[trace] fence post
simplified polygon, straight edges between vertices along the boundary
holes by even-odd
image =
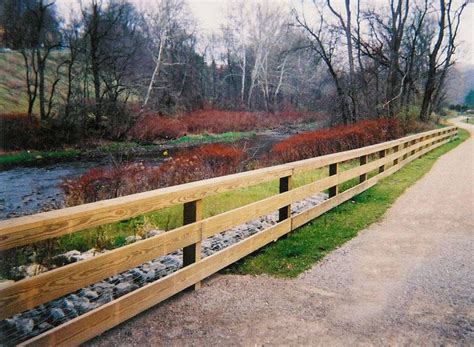
[[[329,164],[329,176],[337,175],[338,174],[339,164],[340,163]],[[329,196],[330,199],[338,194],[338,185],[336,185],[334,186],[329,188],[328,192]]]
[[[291,188],[291,183],[292,177],[291,175],[289,176],[281,177],[279,181],[279,193],[283,193],[289,191]],[[291,214],[291,204],[290,204],[279,209],[279,219],[278,221],[280,222],[288,218],[290,218]]]
[[[184,202],[183,217],[183,225],[189,224],[193,223],[202,219],[202,200],[201,199],[185,203]],[[199,261],[201,258],[201,241],[183,248],[183,267],[185,267]],[[199,281],[189,288],[193,288],[196,290],[201,288],[201,281]]]
[[[380,151],[379,152],[379,157],[380,159],[384,158],[386,154],[386,150],[385,149]],[[385,165],[381,165],[379,168],[379,173],[381,173],[385,171]]]
[[[393,166],[397,165],[399,161],[399,157],[398,157],[394,159],[393,162]],[[400,147],[399,145],[395,146],[394,147],[394,153],[397,153],[399,151]]]
[[[409,142],[405,142],[403,146],[403,150],[404,149],[408,148],[409,144]],[[407,152],[403,155],[402,160],[404,160],[408,157],[408,153]]]
[[[417,152],[419,152],[423,150],[424,148],[424,146],[420,146],[416,151]],[[420,143],[422,143],[424,140],[424,136],[423,136],[419,138],[418,141]]]
[[[360,166],[367,164],[367,155],[364,155],[359,158],[360,164]],[[361,183],[367,180],[367,173],[364,173],[360,175],[359,179],[359,183]]]

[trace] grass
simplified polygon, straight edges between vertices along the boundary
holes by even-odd
[[[26,72],[22,55],[18,52],[0,53],[0,110],[5,113],[14,112],[26,112],[28,107],[26,88]],[[45,78],[46,90],[49,91],[56,74],[56,69],[59,63],[63,58],[64,52],[59,51],[57,52],[52,52],[47,62],[47,67],[45,73]],[[65,89],[66,85],[65,78],[58,83],[57,88],[58,93],[56,98],[60,99]],[[39,113],[39,104],[37,101],[34,108],[35,113]]]
[[[75,158],[80,156],[80,151],[71,149],[72,150],[52,151],[24,151],[11,154],[1,155],[0,158],[0,166],[5,166],[35,163],[42,161],[65,159]]]
[[[256,255],[247,257],[232,266],[228,271],[241,274],[267,274],[278,277],[295,277],[312,266],[330,252],[355,236],[359,231],[380,220],[387,210],[404,191],[427,173],[439,157],[453,149],[469,137],[469,132],[459,129],[459,138],[440,147],[409,164],[396,173],[382,180],[375,186],[323,215],[284,238],[264,248]]]
[[[183,209],[182,204],[164,209],[131,219],[70,234],[59,239],[58,244],[59,248],[58,251],[62,252],[75,249],[81,251],[85,251],[92,248],[100,248],[111,249],[122,246],[125,242],[126,237],[132,235],[142,235],[152,229],[159,229],[168,230],[176,228],[182,225],[182,219]],[[263,184],[239,189],[234,191],[226,192],[205,198],[203,202],[204,209],[203,214],[205,218],[210,217],[241,206],[260,200],[278,193],[279,185],[278,181],[274,180]],[[323,177],[327,175],[326,170],[319,169],[297,175],[292,182],[295,187],[305,184]]]
[[[227,132],[219,134],[207,134],[187,135],[171,141],[166,144],[172,145],[183,144],[194,144],[207,143],[218,142],[222,143],[227,142],[234,142],[238,140],[247,138],[251,138],[256,136],[256,132],[252,131],[246,132]]]

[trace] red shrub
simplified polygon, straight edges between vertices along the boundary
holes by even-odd
[[[66,196],[66,204],[70,206],[112,198],[178,184],[234,173],[240,170],[240,165],[244,155],[241,150],[228,146],[213,144],[199,147],[189,150],[184,150],[158,167],[149,167],[142,164],[128,164],[115,168],[95,168],[88,171],[76,179],[67,180],[62,183],[62,188]]]
[[[45,150],[62,147],[66,144],[77,142],[79,134],[73,127],[52,118],[46,122],[41,122],[34,116],[31,120],[26,113],[4,113],[0,115],[0,145],[3,150],[21,150],[28,149]]]
[[[286,124],[292,124],[310,122],[317,120],[321,120],[322,115],[314,112],[302,112],[288,109],[274,114],[258,112],[226,111],[210,109],[203,109],[186,115],[181,119],[187,126],[188,133],[220,133],[232,131],[248,131],[267,128],[277,127]]]
[[[95,168],[91,169],[76,179],[68,180],[63,181],[61,186],[66,196],[66,205],[75,205],[97,201],[154,189],[159,187],[157,177],[159,173],[156,167],[147,167],[142,164],[126,164],[116,168]]]
[[[141,142],[152,142],[158,139],[173,139],[182,136],[186,133],[186,126],[179,120],[165,117],[150,113],[147,113],[140,118],[131,129],[128,134],[129,139]]]
[[[151,142],[161,139],[167,139],[176,138],[187,133],[196,134],[208,133],[215,134],[234,131],[248,131],[260,129],[276,127],[288,124],[311,122],[322,119],[322,115],[317,113],[288,110],[273,114],[259,112],[227,111],[211,109],[202,109],[184,115],[175,119],[166,117],[151,113],[145,114],[137,121],[128,134],[128,139],[140,142]]]
[[[288,138],[274,145],[267,160],[271,163],[281,163],[294,161],[328,154],[357,148],[391,140],[403,136],[397,120],[387,119],[380,119],[378,120],[372,120],[362,121],[352,125],[319,130],[300,134]]]
[[[224,111],[209,109],[204,109],[202,110],[198,110],[184,116],[182,120],[187,126],[188,132],[197,134],[200,133],[220,133],[234,131],[247,131],[254,130],[259,127],[258,120],[258,113],[230,111]]]
[[[229,146],[218,144],[208,144],[189,150],[183,150],[170,160],[164,163],[160,167],[160,179],[163,185],[168,186],[185,183],[197,180],[225,175],[240,171],[240,167],[244,154],[242,150]]]

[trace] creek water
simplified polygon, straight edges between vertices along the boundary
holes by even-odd
[[[64,194],[60,186],[63,180],[77,177],[92,168],[111,166],[113,162],[117,165],[114,158],[109,157],[98,161],[86,161],[80,160],[50,164],[34,167],[17,167],[0,171],[0,220],[33,214],[39,212],[64,207]],[[235,144],[246,151],[253,158],[257,158],[268,152],[274,143],[289,135],[271,134],[260,134],[250,139],[242,140]],[[162,159],[150,155],[146,157],[127,158],[133,162],[141,162],[147,165],[159,165]],[[179,148],[169,148],[171,156]]]
[[[74,162],[66,162],[38,167],[18,167],[0,172],[0,219],[5,219],[30,214],[44,210],[55,209],[63,206],[64,202],[64,195],[60,187],[60,183],[62,179],[76,177],[92,167],[97,167],[104,164],[92,161],[76,161]]]
[[[97,160],[80,160],[56,163],[38,166],[17,167],[0,171],[0,220],[8,219],[54,209],[66,207],[64,201],[65,197],[60,185],[63,180],[75,178],[92,168],[116,166],[120,163],[140,162],[146,165],[158,166],[163,160],[162,151],[167,151],[171,157],[178,151],[198,147],[204,144],[166,146],[168,145],[164,144],[155,147],[148,152],[124,153],[113,155]],[[258,133],[254,137],[227,144],[243,149],[247,154],[250,160],[259,158],[269,152],[275,143],[297,133],[309,131],[321,128],[327,124],[323,121],[313,123],[294,125],[290,125],[276,131],[266,131]]]

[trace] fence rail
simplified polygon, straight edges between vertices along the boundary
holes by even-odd
[[[382,178],[392,174],[411,161],[445,143],[457,135],[457,127],[448,127],[418,134],[387,142],[357,149],[257,170],[210,179],[118,198],[9,220],[0,222],[0,250],[5,250],[68,234],[88,228],[123,220],[170,206],[184,204],[183,226],[153,237],[71,264],[28,278],[13,283],[0,289],[0,319],[4,319],[82,288],[177,250],[183,249],[183,268],[171,274],[112,301],[27,341],[24,345],[65,345],[78,344],[103,332],[186,288],[193,286],[199,288],[201,280],[284,235],[347,200],[373,186]],[[202,219],[203,198],[220,193],[271,181],[279,178],[280,189],[278,194],[208,218]],[[279,223],[201,260],[201,240],[276,210],[279,211]],[[329,176],[291,190],[291,177],[300,172],[328,167]],[[329,191],[329,198],[320,204],[294,215],[290,213],[291,204],[325,190]],[[359,184],[342,192],[338,191],[338,185],[353,179],[359,179]],[[340,164],[350,160],[359,160],[360,166],[340,172]],[[376,171],[376,175],[369,178],[369,173]]]

